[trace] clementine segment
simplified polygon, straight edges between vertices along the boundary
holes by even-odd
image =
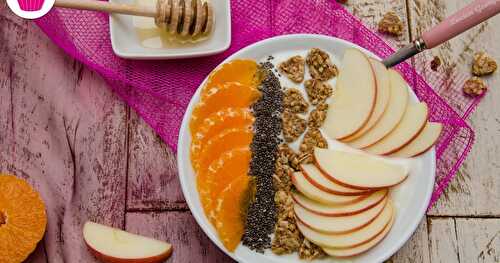
[[[14,176],[0,174],[0,262],[5,263],[15,263],[24,261],[28,256],[35,249],[37,244],[42,238],[45,232],[47,221],[45,207],[43,202],[38,193],[25,181]]]
[[[206,84],[203,88],[202,95],[208,92],[215,87],[219,87],[223,84],[229,82],[238,82],[246,86],[255,86],[257,82],[256,74],[258,67],[257,63],[253,60],[234,60],[230,62],[223,65],[218,69],[211,73]]]

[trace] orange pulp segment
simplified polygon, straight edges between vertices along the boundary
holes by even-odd
[[[228,107],[250,107],[253,103],[260,95],[260,93],[256,87],[245,85],[235,82],[228,82],[219,87],[213,89],[204,96],[202,96],[201,100],[194,109],[191,117],[190,126],[191,134],[196,134],[203,122],[203,120],[215,112]]]
[[[257,81],[256,76],[258,65],[254,60],[244,59],[239,60],[234,60],[230,62],[226,63],[219,68],[212,72],[209,77],[207,83],[203,88],[202,95],[208,92],[215,87],[219,87],[223,84],[227,82],[238,82],[246,86],[255,86]]]

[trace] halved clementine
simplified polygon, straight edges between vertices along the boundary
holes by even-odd
[[[0,262],[5,263],[16,263],[24,261],[28,256],[36,247],[38,242],[42,239],[45,232],[47,221],[45,206],[40,196],[27,182],[12,175],[8,175],[0,174]]]
[[[257,63],[253,60],[243,59],[238,60],[234,60],[230,62],[224,64],[218,69],[217,69],[211,73],[208,79],[207,84],[203,87],[202,94],[209,92],[213,87],[219,87],[223,84],[227,82],[238,82],[246,86],[255,86],[257,82],[257,71],[258,67]]]

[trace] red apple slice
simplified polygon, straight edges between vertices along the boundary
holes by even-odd
[[[389,223],[380,234],[379,234],[374,238],[367,242],[357,246],[350,248],[322,248],[328,255],[336,257],[350,257],[355,256],[367,251],[372,248],[380,242],[388,233],[394,224],[395,216],[392,217]]]
[[[443,127],[441,123],[436,123],[428,122],[425,126],[421,133],[412,141],[402,148],[389,156],[394,157],[402,157],[407,158],[416,156],[421,154],[425,152],[431,148],[437,141],[441,133]]]
[[[305,225],[301,221],[297,221],[297,225],[301,233],[309,240],[319,246],[326,248],[347,248],[361,245],[372,240],[374,238],[381,233],[390,222],[394,214],[394,210],[391,202],[388,202],[382,212],[368,225],[358,230],[344,234],[325,234],[311,229]]]
[[[301,165],[301,169],[304,176],[309,182],[318,188],[328,193],[339,195],[364,195],[368,194],[374,190],[367,189],[369,190],[364,190],[349,188],[341,185],[329,179],[324,175],[321,172],[315,165],[309,164],[304,164],[306,165]]]
[[[99,259],[104,262],[117,263],[123,262],[148,263],[164,262],[172,254],[172,245],[167,243],[150,238],[126,232],[122,230],[95,223],[89,221],[84,224],[83,231],[83,237],[90,251]]]
[[[322,204],[310,199],[305,196],[301,194],[296,192],[292,193],[292,197],[297,204],[301,206],[305,209],[311,212],[319,215],[328,216],[345,216],[360,213],[364,211],[373,207],[382,201],[387,195],[388,191],[387,189],[385,189],[374,192],[365,198],[357,202],[349,204],[343,205],[328,205]]]
[[[376,83],[377,91],[377,95],[375,104],[373,112],[370,117],[366,124],[358,131],[354,134],[342,140],[344,142],[348,142],[360,137],[373,127],[379,121],[386,109],[389,103],[390,95],[390,81],[389,74],[387,69],[380,61],[370,58],[369,60],[375,74]]]
[[[393,70],[389,70],[390,88],[390,93],[391,93],[387,107],[379,121],[368,131],[360,137],[347,143],[354,148],[363,148],[371,145],[380,140],[394,129],[401,120],[406,110],[408,103],[408,86],[405,80],[401,76],[400,74]]]
[[[330,193],[325,192],[316,187],[307,180],[304,175],[300,172],[296,172],[292,174],[292,182],[297,189],[299,191],[306,196],[311,199],[324,204],[335,205],[341,205],[356,202],[366,197],[364,196],[354,196],[338,195]]]
[[[410,105],[407,108],[402,120],[400,122],[389,134],[379,141],[372,145],[362,149],[372,154],[385,155],[392,153],[400,149],[417,137],[419,133],[424,129],[428,116],[428,108],[426,103],[419,103]]]
[[[386,188],[397,184],[403,181],[407,177],[408,173],[406,169],[399,165],[389,163],[378,158],[363,154],[351,153],[327,149],[315,148],[314,153],[314,159],[317,166],[322,172],[326,176],[331,180],[333,180],[340,184],[350,187],[361,189],[380,188]]]
[[[376,83],[372,67],[366,56],[360,51],[356,49],[347,49],[344,55],[341,69],[337,80],[335,94],[328,111],[324,127],[326,132],[331,138],[340,139],[345,138],[355,133],[365,125],[373,111],[377,94]]]
[[[294,211],[297,218],[299,220],[306,226],[318,232],[329,234],[340,234],[349,232],[360,229],[372,222],[383,210],[387,202],[387,197],[383,201],[373,207],[362,212],[354,215],[334,217],[328,216],[324,216],[313,213],[305,209],[301,206],[297,204],[294,204]]]

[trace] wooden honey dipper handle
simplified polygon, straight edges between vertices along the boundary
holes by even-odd
[[[123,4],[113,3],[105,1],[83,0],[55,0],[55,6],[60,7],[66,8],[83,10],[100,11],[108,13],[116,13],[132,15],[138,16],[153,17],[157,17],[158,13],[156,7],[152,6],[142,6],[127,4]]]

